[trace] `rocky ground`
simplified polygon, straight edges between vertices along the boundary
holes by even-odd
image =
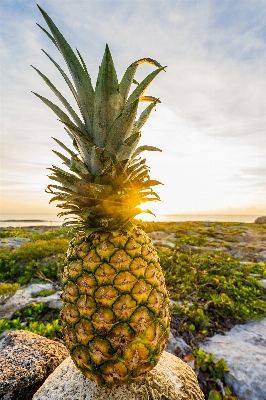
[[[197,363],[192,355],[191,341],[207,352],[213,353],[217,359],[224,358],[231,371],[226,374],[223,381],[216,377],[215,391],[220,396],[214,399],[266,400],[266,363],[266,341],[265,337],[266,325],[266,317],[254,322],[242,321],[229,317],[211,330],[205,339],[196,332],[188,331],[183,329],[182,320],[173,312],[172,329],[167,350],[189,363],[194,369]],[[238,259],[239,265],[250,266],[252,275],[252,267],[257,265],[261,269],[265,269],[266,255],[266,224],[230,223],[206,222],[181,222],[179,223],[147,223],[145,228],[159,252],[173,251],[192,255],[202,253],[225,253],[229,258]],[[14,313],[33,303],[45,303],[49,309],[59,309],[61,304],[60,297],[60,289],[55,287],[52,282],[34,282],[33,278],[27,285],[22,285],[15,295],[3,301],[0,305],[0,320],[6,320],[11,319]],[[0,246],[3,252],[15,251],[30,241],[31,235],[53,234],[55,228],[45,227],[28,227],[22,232],[16,232],[16,238],[12,236],[13,227],[0,229]],[[201,370],[197,370],[198,377],[201,382],[201,387],[205,385],[205,396],[213,387],[208,381],[210,376]],[[261,285],[266,289],[266,276],[253,273],[258,279]],[[55,293],[46,296],[37,296],[40,291],[54,289]],[[226,383],[232,390],[232,396],[228,395],[224,390]],[[0,337],[3,341],[7,331],[3,331]],[[175,297],[172,301],[173,306],[177,301]],[[4,399],[15,399],[12,396]],[[241,321],[242,325],[236,325]]]

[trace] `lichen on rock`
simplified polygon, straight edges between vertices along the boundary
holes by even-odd
[[[1,341],[0,346],[0,395],[12,392],[20,391],[34,385],[35,391],[37,390],[36,383],[40,381],[39,386],[43,381],[69,354],[65,346],[59,342],[56,342],[28,331],[18,330],[10,333]]]

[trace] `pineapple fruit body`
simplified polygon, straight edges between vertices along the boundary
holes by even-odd
[[[160,102],[159,98],[143,95],[155,76],[166,69],[155,60],[147,57],[133,62],[127,69],[119,83],[108,44],[106,47],[94,89],[85,63],[79,51],[75,53],[47,13],[38,6],[51,32],[39,26],[60,52],[69,70],[71,77],[45,52],[50,60],[58,70],[68,86],[78,107],[78,114],[47,76],[33,67],[64,106],[63,110],[48,99],[33,92],[40,99],[54,112],[63,124],[73,146],[69,148],[58,139],[54,139],[67,155],[53,150],[63,163],[63,168],[52,165],[49,177],[53,183],[48,186],[46,191],[53,196],[49,202],[56,201],[61,211],[58,215],[69,221],[63,223],[78,232],[70,244],[67,256],[67,263],[63,275],[62,315],[64,340],[76,365],[86,377],[100,385],[110,386],[133,382],[139,376],[151,370],[157,363],[166,343],[169,331],[169,303],[163,275],[157,254],[150,240],[142,230],[134,226],[134,218],[143,211],[142,205],[148,202],[161,200],[153,188],[162,183],[149,177],[149,168],[141,155],[145,151],[162,151],[156,147],[148,145],[139,145],[141,130],[153,110]],[[138,67],[144,63],[152,65],[155,69],[139,83],[134,78]],[[138,117],[138,106],[141,101],[150,103]],[[132,85],[137,86],[131,91]]]
[[[76,365],[83,373],[87,377],[99,385],[112,386],[132,382],[139,376],[151,370],[158,362],[161,354],[165,347],[169,333],[170,318],[169,313],[169,302],[163,274],[156,251],[149,237],[139,228],[135,227],[130,230],[124,230],[112,232],[94,232],[87,238],[84,232],[79,232],[70,243],[67,255],[67,263],[63,275],[63,307],[61,314],[63,325],[63,335],[65,342]]]

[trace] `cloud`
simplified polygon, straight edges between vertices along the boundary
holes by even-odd
[[[78,47],[86,62],[94,84],[106,41],[110,46],[120,80],[128,64],[143,57],[151,57],[168,66],[167,73],[161,73],[147,90],[147,94],[159,96],[162,101],[143,129],[142,144],[149,144],[162,148],[163,153],[146,154],[154,178],[164,181],[165,185],[159,190],[169,208],[168,196],[174,210],[185,209],[185,205],[198,210],[205,205],[212,208],[257,201],[266,203],[263,191],[264,185],[266,150],[266,134],[265,61],[266,47],[264,30],[266,6],[264,0],[208,1],[187,2],[170,0],[160,1],[90,0],[86,1],[44,0],[40,4],[54,20],[73,48]],[[40,49],[44,48],[67,71],[61,56],[47,37],[35,24],[36,21],[46,28],[45,22],[33,1],[1,0],[2,44],[2,93],[1,119],[2,145],[1,150],[2,188],[7,194],[10,189],[37,192],[42,184],[46,185],[46,167],[60,162],[50,149],[58,146],[51,140],[51,136],[69,141],[55,115],[29,91],[33,90],[59,104],[56,98],[36,73],[29,67],[31,63],[43,72],[69,100],[77,111],[76,106],[61,76]],[[136,78],[139,82],[153,69],[150,65],[140,65]],[[239,193],[240,182],[245,193],[252,192],[244,199]],[[181,196],[184,207],[179,206]]]

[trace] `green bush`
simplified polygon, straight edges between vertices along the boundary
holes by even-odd
[[[30,317],[35,319],[39,316],[46,313],[50,310],[48,306],[44,305],[46,304],[42,302],[38,303],[35,303],[28,306],[21,310],[16,312],[14,315],[15,318],[21,318],[25,319],[26,317]]]
[[[5,230],[0,230],[0,238],[18,237],[27,237],[28,235],[27,231],[25,229],[17,228],[16,229],[9,230],[11,229]]]
[[[69,240],[61,238],[51,240],[43,240],[39,239],[32,242],[25,243],[18,249],[11,252],[9,258],[12,260],[39,260],[52,255],[60,253],[65,253],[68,246]]]
[[[195,246],[200,246],[204,245],[207,241],[207,238],[203,236],[199,235],[183,235],[176,239],[176,243],[179,244]]]
[[[263,265],[253,264],[243,265],[234,257],[228,257],[227,253],[219,252],[206,252],[202,251],[191,254],[188,252],[182,252],[176,249],[165,249],[159,251],[162,267],[165,273],[166,284],[172,299],[181,300],[181,303],[175,305],[172,312],[183,319],[183,329],[190,331],[196,330],[202,335],[209,334],[210,328],[222,326],[229,319],[241,321],[260,318],[266,316],[266,294],[261,284],[256,277],[249,275],[256,272],[260,277],[264,276],[265,271]]]
[[[11,297],[16,293],[20,286],[18,283],[0,283],[0,297],[2,296],[6,296]]]
[[[42,290],[36,293],[32,293],[32,295],[30,295],[34,298],[39,297],[47,297],[57,292],[55,291],[57,290],[50,289],[52,290],[46,289],[48,290]]]
[[[11,320],[3,320],[5,319],[0,320],[0,333],[1,333],[7,330],[27,330],[42,336],[49,338],[57,338],[55,337],[61,338],[61,334],[62,326],[59,320],[58,319],[54,320],[50,323],[44,324],[43,322],[33,321],[29,322],[29,324],[25,326],[23,323],[23,326],[19,318]]]
[[[38,271],[40,271],[49,279],[57,279],[58,266],[62,263],[69,243],[68,239],[60,238],[49,240],[38,240],[26,243],[16,250],[10,251],[6,251],[6,249],[0,249],[0,279],[15,281],[21,284],[25,284],[38,275]]]

